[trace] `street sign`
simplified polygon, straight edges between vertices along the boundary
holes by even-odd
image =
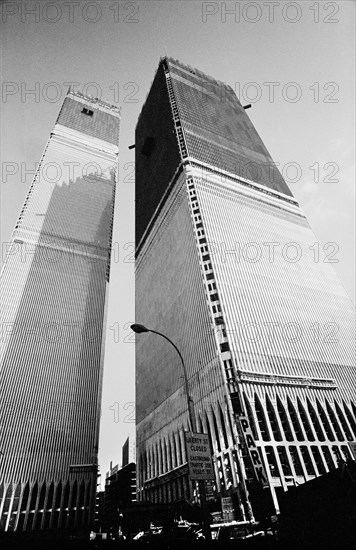
[[[221,504],[223,519],[226,522],[233,521],[237,518],[236,517],[235,511],[232,499],[229,495],[229,497],[222,497],[221,500]]]
[[[215,498],[215,494],[214,481],[216,480],[206,480],[205,487],[206,492],[206,496],[207,500],[214,500]]]
[[[259,453],[254,439],[252,430],[249,423],[248,419],[245,415],[239,414],[240,427],[241,426],[245,442],[255,474],[257,481],[261,483],[264,488],[269,486],[267,474],[263,463]]]
[[[201,433],[185,432],[185,438],[187,459],[189,471],[189,476],[191,480],[197,480],[195,481],[204,480],[215,479],[212,458],[212,451],[210,446],[208,434]]]

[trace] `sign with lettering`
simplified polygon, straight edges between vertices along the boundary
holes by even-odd
[[[222,497],[221,500],[221,506],[222,510],[223,520],[227,522],[229,521],[233,521],[236,519],[235,516],[235,511],[232,499],[231,497]]]
[[[211,500],[210,499],[214,500],[215,498],[215,485],[214,481],[216,480],[206,480],[205,486],[206,492],[206,496],[207,500]]]
[[[97,468],[98,467],[94,464],[78,464],[74,465],[70,465],[69,468],[69,472],[70,474],[85,473],[90,472],[88,473],[96,472]]]
[[[243,432],[246,445],[251,461],[255,474],[257,480],[261,483],[263,487],[268,487],[269,485],[266,471],[260,455],[257,448],[250,425],[248,420],[245,415],[239,415],[239,419],[241,427]]]
[[[189,476],[191,480],[197,480],[195,481],[204,480],[215,479],[212,458],[212,451],[210,445],[208,434],[201,433],[185,432],[185,438],[187,459],[189,470]]]

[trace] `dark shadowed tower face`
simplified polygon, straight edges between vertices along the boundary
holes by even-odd
[[[110,255],[118,147],[119,111],[103,102],[69,92],[64,102],[15,228],[1,279],[1,294],[4,307],[1,349],[0,395],[1,403],[0,510],[1,528],[9,531],[56,528],[86,528],[91,518],[96,486],[99,413],[101,390],[103,347],[107,289],[110,269]]]
[[[181,161],[188,158],[194,159],[223,172],[231,173],[291,197],[291,192],[278,170],[264,144],[231,87],[208,76],[196,69],[191,69],[175,60],[167,59],[163,60],[160,64],[138,122],[136,132],[136,238],[138,244],[152,217],[168,190],[167,186],[180,166]]]

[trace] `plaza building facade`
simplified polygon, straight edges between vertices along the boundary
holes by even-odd
[[[136,127],[136,322],[167,335],[178,347],[186,364],[190,394],[194,401],[198,429],[210,436],[216,478],[207,494],[216,502],[228,496],[233,504],[235,519],[247,519],[266,513],[259,510],[260,488],[278,512],[278,495],[292,485],[301,484],[336,467],[340,462],[354,459],[355,419],[354,306],[337,277],[332,265],[336,250],[319,245],[302,210],[284,180],[231,87],[171,58],[162,58]],[[178,354],[163,338],[150,332],[136,335],[136,369],[137,479],[138,501],[168,502],[196,496],[195,484],[189,480],[184,435],[190,428],[183,374]]]
[[[0,384],[1,415],[0,470],[0,530],[13,531],[87,529],[93,520],[97,477],[97,461],[104,341],[117,165],[120,110],[104,102],[70,90],[65,98],[55,125],[50,135],[13,233],[1,277],[2,321]]]

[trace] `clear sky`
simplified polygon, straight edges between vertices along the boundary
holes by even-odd
[[[133,433],[134,373],[134,346],[128,326],[134,321],[133,243],[134,237],[134,152],[127,147],[134,143],[135,125],[161,56],[170,55],[232,86],[243,104],[253,103],[248,113],[273,158],[279,165],[288,184],[304,210],[322,248],[328,243],[337,243],[335,267],[344,286],[354,300],[355,258],[354,96],[355,90],[355,3],[350,0],[331,2],[288,1],[260,2],[143,1],[123,2],[101,0],[96,2],[59,0],[51,2],[15,1],[2,3],[2,144],[2,176],[1,242],[8,242],[32,178],[31,171],[40,158],[70,82],[75,83],[75,89],[123,107],[120,141],[120,178],[118,183],[113,243],[114,249],[111,280],[104,379],[100,449],[101,472],[107,471],[110,460],[115,464],[121,462],[121,448],[129,432]]]

